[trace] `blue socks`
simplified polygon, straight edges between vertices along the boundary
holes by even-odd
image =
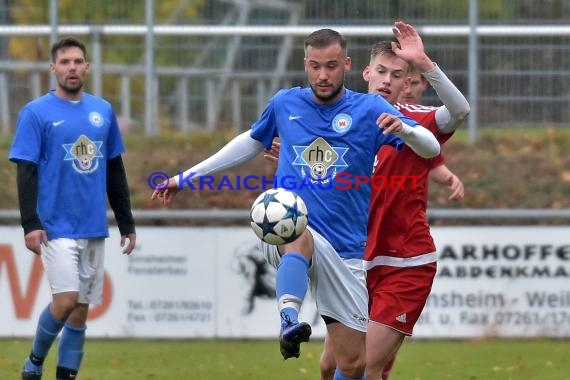
[[[57,379],[66,379],[71,377],[68,375],[76,375],[79,369],[83,355],[83,350],[85,339],[85,335],[86,327],[78,328],[65,324],[59,344],[58,355],[59,358],[57,368]]]
[[[346,376],[342,374],[338,368],[336,368],[334,375],[333,380],[365,380],[366,378],[364,374],[362,377],[354,379]]]
[[[63,327],[64,323],[56,319],[52,314],[50,310],[50,304],[42,311],[39,319],[32,347],[32,351],[29,357],[24,364],[24,371],[41,373],[44,360],[53,342]]]
[[[308,276],[309,262],[301,253],[288,253],[283,256],[277,269],[276,278],[276,295],[281,318],[281,324],[283,328],[292,323],[298,322],[298,314],[303,300],[307,291],[308,285]]]
[[[32,347],[32,351],[29,357],[24,364],[23,371],[41,374],[44,360],[47,355],[50,348],[58,334],[63,330],[59,343],[58,354],[59,358],[56,375],[57,379],[74,379],[80,366],[83,355],[83,348],[85,340],[85,333],[86,327],[76,328],[57,320],[51,313],[49,304],[42,312],[39,319]]]

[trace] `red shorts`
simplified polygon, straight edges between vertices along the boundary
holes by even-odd
[[[376,266],[367,271],[367,286],[369,294],[369,316],[370,320],[390,327],[407,335],[412,335],[413,328],[420,316],[431,290],[437,267],[436,262],[414,267],[402,267]]]

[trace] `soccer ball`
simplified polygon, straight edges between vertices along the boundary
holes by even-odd
[[[272,245],[281,245],[292,242],[298,238],[306,228],[308,220],[308,212],[305,204],[301,197],[291,191],[283,189],[270,189],[259,195],[253,203],[250,213],[250,221],[252,229],[259,238],[265,242]]]

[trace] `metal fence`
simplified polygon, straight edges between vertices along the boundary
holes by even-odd
[[[248,128],[277,88],[304,84],[302,39],[305,35],[320,27],[336,27],[348,37],[353,69],[347,78],[350,88],[365,91],[360,71],[367,63],[370,45],[390,35],[390,26],[395,19],[403,19],[417,26],[422,34],[429,53],[469,98],[473,111],[470,119],[472,135],[476,126],[524,125],[535,126],[567,126],[570,114],[570,1],[403,0],[395,1],[360,0],[314,0],[310,1],[260,0],[243,0],[93,1],[81,0],[73,2],[18,0],[0,0],[0,127],[4,134],[12,133],[19,109],[28,101],[46,91],[52,84],[48,73],[49,45],[58,35],[73,34],[82,36],[88,45],[92,70],[88,91],[105,97],[113,103],[124,127],[144,131],[149,135],[162,131],[183,131],[232,127],[238,130]],[[425,99],[430,103],[438,103],[433,91]]]
[[[438,224],[485,225],[517,225],[521,224],[544,225],[567,225],[570,218],[570,209],[463,209],[431,208],[427,213],[429,220]],[[250,220],[250,209],[196,209],[162,210],[149,210],[139,209],[133,211],[133,215],[139,225],[167,225],[172,222],[178,225],[190,225],[212,223],[216,224],[223,223],[244,225]],[[15,225],[20,223],[20,210],[0,210],[0,224]],[[115,223],[115,217],[111,210],[106,214],[110,223]]]

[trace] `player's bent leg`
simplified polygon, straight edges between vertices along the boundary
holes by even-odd
[[[59,350],[57,369],[57,380],[71,379],[75,379],[80,368],[84,352],[86,325],[88,314],[89,304],[100,304],[102,299],[104,272],[103,261],[104,263],[104,239],[92,239],[86,240],[83,239],[75,241],[78,252],[78,259],[79,295],[74,306],[72,311],[69,315],[64,326],[59,344]]]
[[[63,328],[65,322],[76,306],[79,296],[79,278],[77,266],[78,258],[78,252],[75,246],[75,239],[55,239],[49,241],[49,246],[43,247],[41,257],[44,270],[52,291],[52,301],[40,316],[30,357],[26,360],[22,374],[22,379],[40,379],[43,362],[54,340]]]
[[[276,295],[282,323],[282,329],[298,321],[298,314],[302,303],[308,288],[308,280],[309,262],[301,253],[292,252],[284,254],[277,269],[276,276]]]
[[[369,302],[370,320],[368,327],[367,344],[367,377],[376,379],[380,379],[382,370],[398,350],[405,336],[412,335],[413,329],[420,316],[430,292],[437,268],[436,262],[414,267],[401,267],[379,266],[369,268],[367,278],[368,292],[370,296]]]
[[[360,379],[364,376],[366,361],[366,333],[351,328],[340,323],[336,322],[327,324],[327,332],[329,336],[330,347],[334,353],[334,357],[336,364],[336,370],[333,379],[337,380],[344,379]]]
[[[334,375],[336,367],[336,363],[332,346],[330,342],[330,339],[326,333],[324,341],[324,346],[322,354],[320,360],[320,366],[321,380],[333,380]]]
[[[404,334],[384,325],[370,321],[368,327],[366,342],[366,375],[367,379],[381,379],[383,369],[386,365],[394,356],[400,347],[405,337]]]
[[[32,346],[31,352],[29,356],[25,361],[21,375],[22,380],[40,380],[42,376],[43,363],[54,341],[64,325],[64,322],[56,318],[51,311],[51,302],[42,312],[39,318],[37,327]]]
[[[32,350],[29,357],[25,361],[22,371],[22,379],[41,379],[43,362],[53,342],[63,327],[66,320],[73,310],[77,302],[79,294],[78,292],[64,292],[62,293],[53,294],[52,298],[52,302],[42,313],[38,322]]]
[[[308,341],[312,332],[310,325],[307,322],[298,322],[298,314],[302,303],[308,288],[308,273],[313,250],[313,242],[311,234],[307,229],[297,240],[291,243],[280,247],[281,257],[277,268],[275,289],[281,320],[281,330],[279,339],[280,343],[280,350],[284,359],[300,356],[300,344]]]

